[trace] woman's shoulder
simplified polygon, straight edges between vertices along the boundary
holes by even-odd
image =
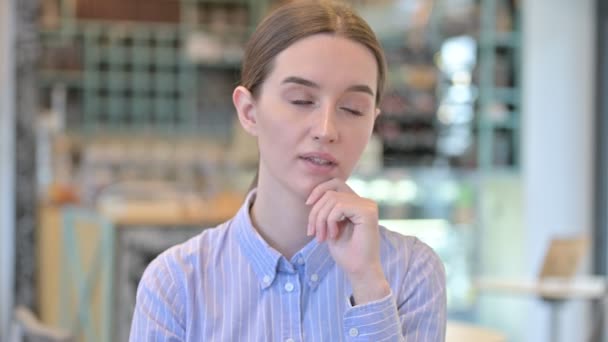
[[[382,254],[388,255],[388,258],[401,265],[405,264],[409,267],[417,263],[427,264],[430,268],[443,268],[443,264],[437,253],[429,245],[418,238],[419,237],[405,235],[388,229],[380,225],[381,243]]]
[[[398,250],[405,251],[409,253],[413,253],[418,252],[422,250],[431,249],[427,244],[415,236],[406,235],[402,234],[383,226],[380,226],[380,231],[381,239],[382,243],[387,245],[386,247]]]
[[[227,237],[227,232],[230,225],[231,221],[227,221],[215,227],[203,229],[200,233],[179,244],[173,246],[165,250],[158,255],[149,263],[144,272],[143,278],[150,277],[158,277],[160,278],[169,277],[174,279],[193,274],[200,274],[197,270],[201,268],[213,255],[222,245]]]

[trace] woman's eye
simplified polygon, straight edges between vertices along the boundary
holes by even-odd
[[[351,114],[360,116],[364,114],[361,111],[354,109],[346,107],[341,107],[341,109]]]
[[[295,105],[312,105],[313,103],[313,101],[307,100],[292,100],[291,103]]]

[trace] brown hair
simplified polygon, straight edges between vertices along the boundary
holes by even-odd
[[[330,33],[350,39],[365,46],[374,54],[378,67],[378,74],[376,94],[376,106],[380,103],[386,76],[386,64],[381,46],[369,25],[346,4],[333,1],[319,0],[297,0],[278,7],[267,16],[258,26],[246,45],[242,65],[241,84],[255,96],[259,93],[261,85],[272,70],[275,57],[292,44],[301,39],[318,33]]]

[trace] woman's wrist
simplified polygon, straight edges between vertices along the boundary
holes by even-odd
[[[354,300],[354,305],[361,305],[384,298],[390,294],[390,286],[381,268],[379,271],[369,273],[369,274],[352,277],[351,278],[352,295]]]

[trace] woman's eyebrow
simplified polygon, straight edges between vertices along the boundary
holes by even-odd
[[[313,88],[318,89],[321,87],[315,82],[300,77],[294,76],[289,76],[282,81],[282,84],[293,83]],[[375,95],[371,88],[369,86],[361,84],[362,85],[353,85],[347,88],[347,91],[362,92],[371,95],[373,98]]]
[[[282,81],[282,84],[291,83],[293,83],[317,89],[321,87],[317,84],[309,80],[299,77],[295,76],[291,76],[286,78]]]
[[[354,85],[347,88],[347,91],[362,92],[370,95],[373,97],[375,96],[374,92],[372,90],[369,86],[365,85]]]

